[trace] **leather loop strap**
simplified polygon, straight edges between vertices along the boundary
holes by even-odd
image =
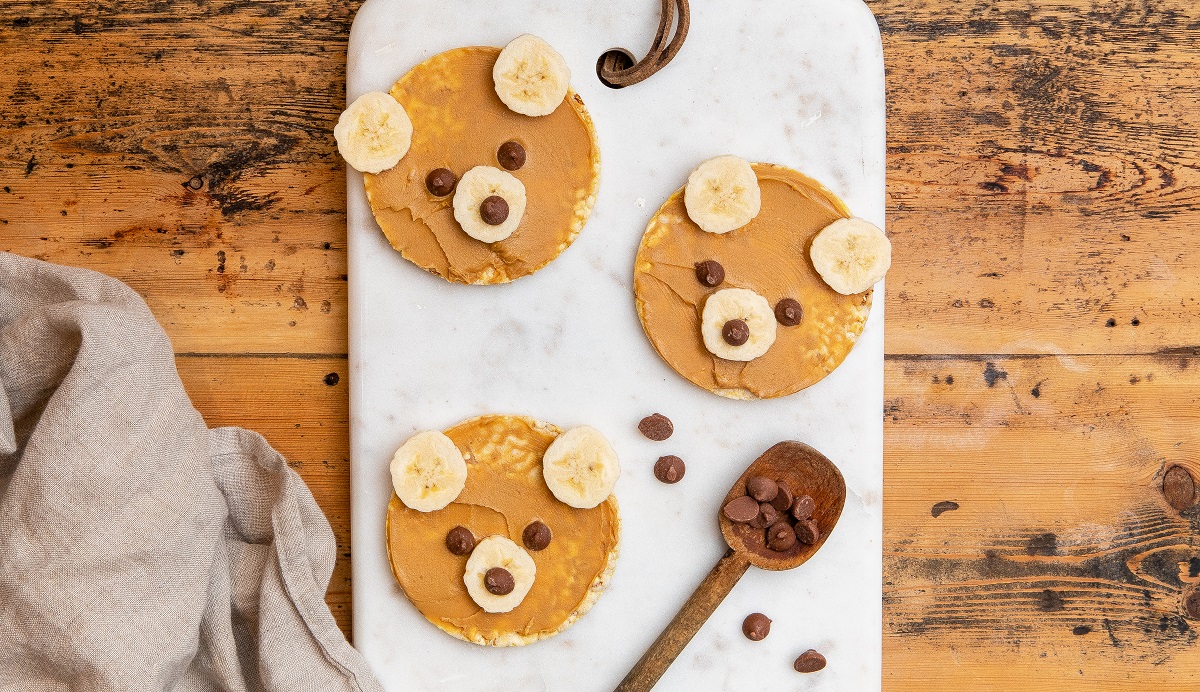
[[[598,76],[607,85],[614,88],[622,88],[644,81],[670,62],[680,50],[686,38],[690,24],[690,12],[688,0],[663,0],[659,27],[650,50],[640,62],[633,64],[628,53],[619,49],[610,50],[600,57]],[[672,28],[675,28],[674,36],[668,40]]]

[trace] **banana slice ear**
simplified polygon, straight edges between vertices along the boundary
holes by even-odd
[[[409,150],[413,131],[411,120],[402,105],[386,92],[368,92],[356,99],[340,116],[334,132],[340,154],[351,167],[361,172],[375,174],[394,167]]]
[[[732,231],[744,226],[757,216],[761,208],[761,193],[757,177],[750,163],[736,156],[724,155],[705,161],[690,174],[684,193],[685,208],[690,219],[705,232],[720,234]]]
[[[571,73],[562,56],[541,38],[527,34],[518,37],[509,43],[501,52],[493,68],[493,79],[497,95],[510,110],[528,116],[545,116],[555,111],[565,98],[568,91]]]
[[[557,437],[547,449],[543,457],[543,477],[548,487],[558,500],[569,506],[580,509],[589,509],[597,506],[606,500],[612,492],[620,473],[619,461],[616,453],[601,432],[589,426],[581,426],[570,429]]]
[[[816,271],[832,289],[844,295],[858,294],[870,289],[885,276],[891,265],[891,244],[885,233],[869,222],[859,218],[838,219],[818,233],[813,239],[810,250],[810,258]]]
[[[455,500],[464,488],[467,477],[467,467],[463,455],[450,438],[440,431],[426,431],[409,438],[396,452],[390,464],[390,470],[394,491],[407,508],[422,512],[429,512],[441,509]]]

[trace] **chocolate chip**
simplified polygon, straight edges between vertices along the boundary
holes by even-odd
[[[513,591],[515,587],[515,580],[511,573],[507,570],[501,567],[493,567],[486,571],[484,579],[485,587],[489,593],[500,596],[507,595]]]
[[[427,175],[426,184],[428,191],[432,194],[439,197],[443,197],[448,195],[453,191],[457,181],[455,174],[447,168],[438,168],[433,170]]]
[[[518,170],[523,167],[526,161],[526,153],[522,145],[515,141],[507,141],[498,148],[497,155],[497,159],[500,165],[505,169],[511,171]]]
[[[767,544],[770,549],[779,552],[783,552],[788,550],[795,546],[797,539],[796,534],[791,525],[784,521],[778,521],[770,526],[767,532]]]
[[[456,526],[447,533],[445,541],[446,547],[452,554],[461,556],[466,555],[472,552],[475,546],[475,538],[470,530],[462,526]]]
[[[747,323],[740,319],[735,319],[726,322],[722,330],[722,334],[725,341],[732,346],[740,346],[746,343],[749,337],[749,329]]]
[[[745,637],[752,641],[760,641],[766,638],[770,632],[771,620],[762,613],[752,613],[745,618],[742,625],[742,631]]]
[[[759,513],[754,519],[750,521],[750,525],[756,528],[765,529],[778,521],[780,516],[777,510],[771,504],[763,502],[759,504]]]
[[[680,457],[672,455],[668,455],[659,458],[654,466],[654,474],[657,479],[663,483],[672,484],[676,483],[684,476],[685,470],[685,465]]]
[[[731,501],[724,506],[723,511],[724,515],[731,521],[738,523],[748,523],[755,519],[759,513],[759,504],[752,498],[748,496],[740,496]]]
[[[497,226],[503,223],[509,217],[509,205],[505,199],[496,195],[492,195],[483,200],[479,209],[482,220],[489,225]]]
[[[639,422],[638,427],[639,431],[647,438],[654,441],[663,441],[669,438],[673,433],[673,425],[670,419],[658,412],[644,418]]]
[[[1194,504],[1196,491],[1195,482],[1188,470],[1181,466],[1173,465],[1166,472],[1164,476],[1162,492],[1170,505],[1176,510],[1181,512]]]
[[[794,496],[788,487],[782,483],[777,483],[778,494],[771,502],[772,506],[781,513],[787,513],[791,506],[794,500]]]
[[[544,549],[551,543],[552,533],[549,527],[541,521],[533,521],[524,528],[522,538],[524,544],[527,549],[534,551],[540,551]]]
[[[791,508],[791,513],[794,518],[798,520],[806,520],[811,518],[815,509],[815,502],[811,496],[804,495],[795,499]]]
[[[794,299],[790,298],[783,298],[775,305],[774,312],[778,322],[784,326],[797,326],[802,320],[803,311],[800,303]]]
[[[797,672],[806,673],[812,673],[822,670],[826,665],[826,660],[823,655],[814,650],[810,649],[801,654],[794,662],[794,668]]]
[[[776,498],[778,491],[778,486],[775,481],[763,476],[754,476],[748,479],[746,486],[747,494],[760,502],[770,502]]]
[[[799,520],[794,529],[797,540],[807,545],[813,545],[820,539],[820,532],[816,523],[810,519]]]
[[[723,283],[725,276],[725,272],[723,266],[715,260],[706,260],[695,264],[695,272],[697,280],[703,285],[707,287],[715,287]]]

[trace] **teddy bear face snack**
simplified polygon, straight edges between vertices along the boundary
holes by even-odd
[[[397,450],[390,467],[395,493],[387,509],[386,540],[393,574],[406,595],[428,621],[455,637],[481,645],[518,646],[553,636],[567,628],[592,607],[612,576],[618,553],[620,520],[613,488],[621,470],[615,452],[599,431],[584,425],[563,432],[553,425],[518,416],[491,415],[469,420],[443,432],[429,431],[414,435]]]
[[[864,327],[871,305],[872,287],[890,267],[890,243],[881,230],[852,215],[839,199],[814,180],[794,170],[773,164],[752,164],[730,155],[703,162],[690,176],[686,186],[669,197],[649,223],[636,257],[634,290],[639,318],[654,348],[669,365],[692,383],[726,397],[741,399],[773,398],[794,393],[824,378],[845,359]]]
[[[370,92],[357,99],[342,116],[335,131],[341,153],[350,165],[365,174],[365,188],[375,219],[392,246],[413,263],[449,281],[471,284],[501,284],[531,273],[548,264],[573,242],[587,221],[595,202],[599,176],[599,151],[590,117],[580,97],[569,88],[570,72],[561,56],[542,39],[524,34],[503,48],[463,47],[435,55],[410,70],[387,92]]]

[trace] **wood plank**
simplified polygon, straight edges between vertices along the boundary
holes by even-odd
[[[213,357],[179,356],[176,362],[185,388],[210,427],[231,426],[248,427],[263,435],[307,484],[332,525],[337,544],[337,561],[326,597],[339,625],[348,636],[351,624],[350,525],[349,507],[348,362],[343,357],[293,358],[219,356]]]
[[[897,251],[890,283],[889,352],[1149,353],[1196,344],[1200,314],[1200,255],[1191,240],[1200,228],[1200,112],[1190,98],[1200,54],[1200,8],[1184,0],[1063,0],[1034,7],[1022,0],[964,3],[922,0],[872,1],[884,35],[889,89],[889,221]],[[8,106],[0,108],[0,132],[12,145],[0,152],[0,247],[108,271],[135,284],[165,323],[180,351],[339,352],[344,350],[344,180],[330,131],[343,102],[344,42],[355,4],[208,0],[196,3],[48,3],[20,0],[1,9],[0,42],[13,47],[0,71]],[[283,276],[255,276],[272,261]],[[217,252],[226,252],[226,271],[220,273]],[[201,190],[184,185],[197,175]]]
[[[1195,689],[1200,677],[1197,637],[1200,619],[1185,617],[1181,600],[1184,587],[1200,585],[1200,506],[1179,513],[1166,503],[1161,491],[1164,469],[1178,463],[1200,479],[1200,353],[1175,357],[1121,356],[973,358],[892,358],[887,361],[885,539],[885,677],[891,690],[1034,689]],[[934,516],[935,504],[955,502],[958,508]]]
[[[1139,353],[1196,344],[1200,291],[1200,254],[1193,240],[1200,228],[1200,113],[1190,96],[1200,62],[1200,6],[1188,0],[1100,0],[933,2],[925,0],[878,0],[869,3],[882,28],[888,74],[888,218],[896,258],[889,278],[888,353]]]

